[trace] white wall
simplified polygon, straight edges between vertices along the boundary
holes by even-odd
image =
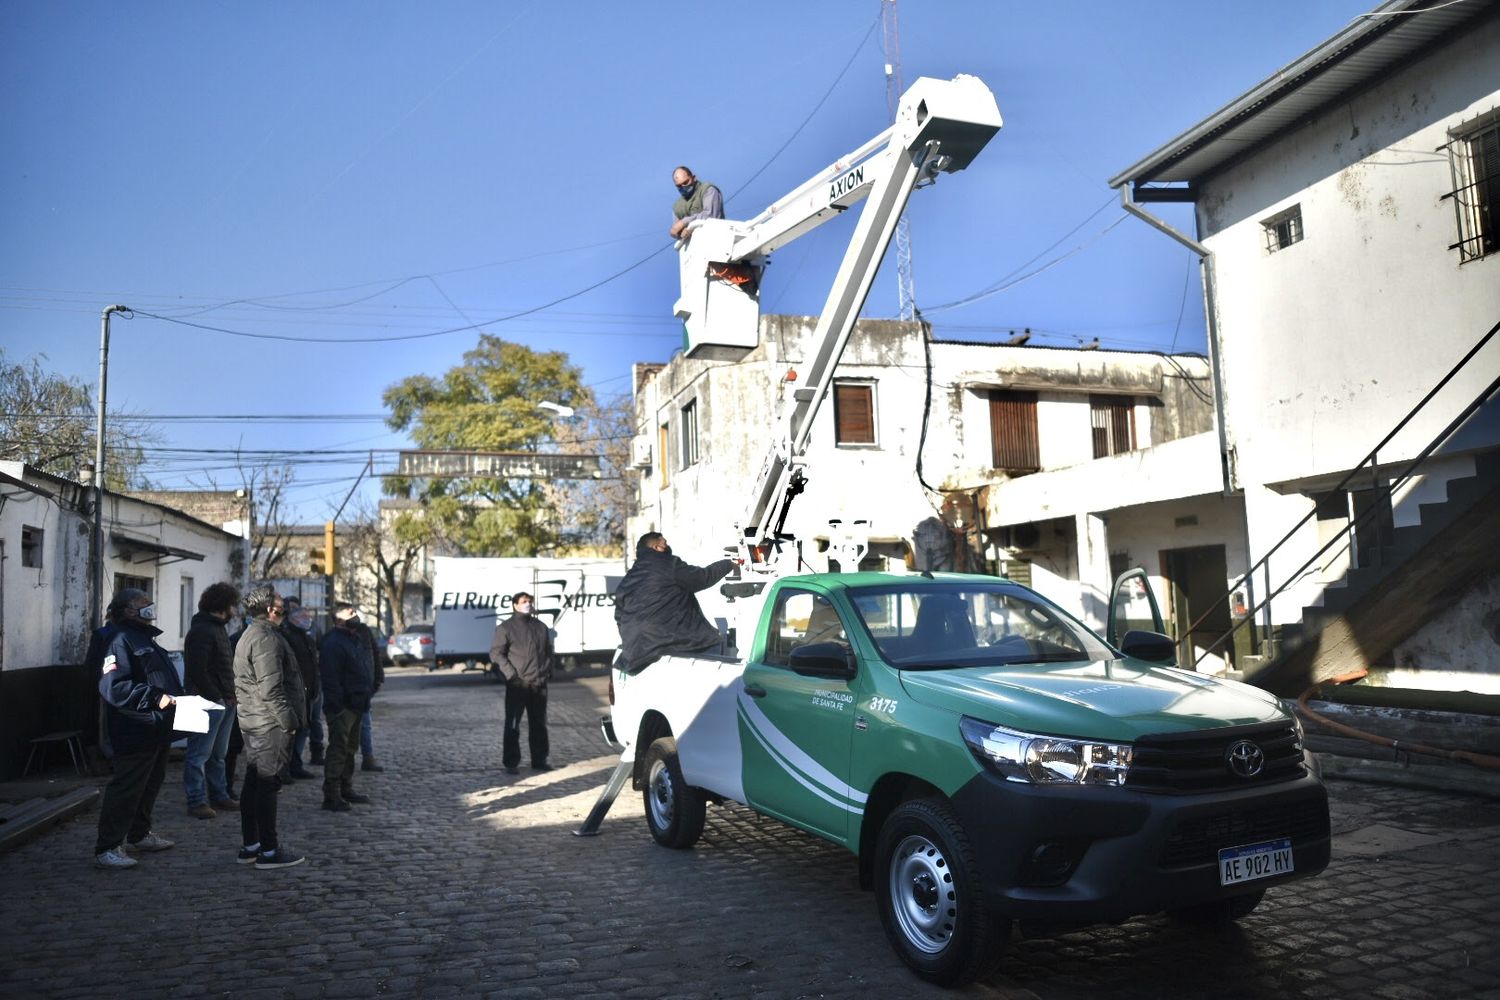
[[[87,623],[88,523],[50,496],[30,492],[7,481],[0,484],[5,500],[0,506],[0,530],[4,559],[0,564],[0,669],[16,669],[45,666],[82,658]],[[21,541],[23,525],[42,529],[41,567],[23,567]]]
[[[1458,240],[1453,204],[1442,198],[1453,186],[1447,153],[1448,129],[1500,104],[1500,23],[1492,19],[1460,41],[1346,102],[1202,185],[1198,229],[1216,259],[1227,431],[1243,484],[1279,483],[1353,467],[1500,316],[1500,254],[1463,265],[1449,245]],[[1500,343],[1493,343],[1380,458],[1386,462],[1414,454],[1500,370]],[[1306,238],[1268,254],[1261,219],[1300,203]]]

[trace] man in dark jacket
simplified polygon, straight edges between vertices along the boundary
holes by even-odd
[[[189,736],[186,747],[182,771],[188,814],[201,819],[215,818],[217,809],[237,810],[240,804],[229,794],[226,775],[226,754],[235,715],[233,651],[225,626],[241,596],[234,586],[223,582],[210,585],[202,594],[185,639],[183,651],[187,692],[225,706],[224,710],[210,710],[208,732]]]
[[[283,779],[306,780],[315,777],[303,766],[302,751],[312,739],[312,763],[317,764],[323,760],[323,733],[319,714],[321,689],[317,647],[310,633],[312,622],[296,597],[287,596],[285,600],[287,610],[285,618],[279,627],[295,656],[307,699],[306,714],[307,722],[294,736],[290,762]]]
[[[370,802],[368,797],[354,792],[352,785],[355,752],[358,746],[361,719],[369,708],[374,689],[374,667],[369,644],[356,607],[342,602],[334,610],[334,626],[324,638],[319,651],[319,667],[322,681],[323,707],[327,719],[328,744],[324,767],[323,808],[332,811],[348,811],[351,803],[360,804]]]
[[[305,721],[305,694],[294,654],[278,628],[285,614],[285,604],[272,587],[262,583],[244,597],[244,606],[251,619],[235,646],[234,671],[238,713],[247,763],[242,792],[241,825],[244,845],[236,860],[260,870],[285,868],[302,863],[306,858],[280,844],[276,829],[277,797],[282,782],[277,776],[289,761],[292,736]]]
[[[528,592],[518,592],[512,598],[513,614],[498,626],[493,637],[490,658],[505,679],[506,687],[502,763],[507,774],[518,774],[520,758],[519,729],[523,713],[528,719],[528,742],[532,769],[540,771],[552,770],[548,762],[549,742],[546,726],[547,688],[553,665],[553,641],[549,628],[534,616],[534,599]]]
[[[621,637],[624,668],[634,673],[669,653],[689,653],[717,649],[721,642],[720,631],[705,618],[695,595],[725,577],[736,565],[727,558],[705,567],[692,566],[674,555],[662,534],[650,531],[637,541],[636,560],[622,580],[615,594],[615,616]]]
[[[108,606],[109,625],[96,636],[104,644],[98,687],[103,703],[105,753],[111,758],[112,775],[101,802],[94,860],[98,867],[117,870],[133,867],[138,863],[125,850],[158,851],[172,847],[174,842],[151,832],[152,810],[163,780],[172,734],[176,697],[184,693],[169,655],[154,640],[162,631],[151,624],[155,617],[155,603],[147,592],[127,587],[116,594]]]

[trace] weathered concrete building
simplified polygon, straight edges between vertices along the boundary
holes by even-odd
[[[860,321],[840,365],[831,400],[818,416],[808,454],[809,486],[793,506],[787,529],[803,540],[810,565],[825,569],[830,519],[869,521],[872,545],[864,566],[885,569],[894,563],[1010,573],[1099,624],[1115,569],[1106,550],[1086,518],[1132,506],[1144,508],[1123,539],[1144,554],[1181,545],[1184,519],[1192,521],[1199,538],[1244,538],[1237,504],[1220,497],[1206,361],[1194,356],[933,341],[919,324]],[[786,375],[803,361],[815,322],[805,317],[764,316],[759,345],[737,361],[674,358],[667,366],[637,366],[635,462],[642,471],[640,505],[629,535],[660,529],[689,561],[708,562],[734,541],[755,477],[776,436],[780,400],[797,385]],[[1221,569],[1213,583],[1222,593],[1229,569]]]
[[[1272,597],[1258,617],[1262,633],[1298,649],[1288,674],[1322,676],[1378,665],[1500,673],[1499,577],[1494,554],[1500,531],[1500,416],[1491,397],[1500,362],[1500,35],[1500,3],[1484,0],[1456,4],[1394,0],[1344,30],[1114,178],[1129,207],[1201,254],[1219,402],[1225,492],[1243,497],[1252,574],[1245,586],[1255,604]],[[1151,202],[1192,202],[1196,237],[1177,232],[1149,215]]]
[[[92,743],[98,703],[94,682],[82,669],[90,621],[89,562],[93,489],[13,462],[0,462],[0,775],[15,775],[24,763],[31,738],[59,729],[82,729],[85,743]],[[246,561],[246,538],[162,504],[134,496],[106,492],[103,512],[104,604],[116,590],[135,586],[156,598],[161,645],[170,650],[179,650],[202,589],[217,581],[239,582]]]

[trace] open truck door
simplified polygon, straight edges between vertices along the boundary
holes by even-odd
[[[1164,620],[1146,572],[1142,567],[1135,567],[1119,575],[1113,587],[1106,630],[1106,639],[1113,646],[1127,655],[1160,663],[1176,664],[1176,644],[1165,632]]]

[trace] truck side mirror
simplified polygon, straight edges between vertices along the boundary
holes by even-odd
[[[841,642],[829,641],[804,645],[791,651],[789,657],[789,666],[795,673],[805,676],[848,679],[856,675],[856,658],[851,648]]]
[[[1121,641],[1120,648],[1125,655],[1149,661],[1161,663],[1174,663],[1176,655],[1176,643],[1170,637],[1160,633],[1143,630],[1131,630],[1126,633]]]

